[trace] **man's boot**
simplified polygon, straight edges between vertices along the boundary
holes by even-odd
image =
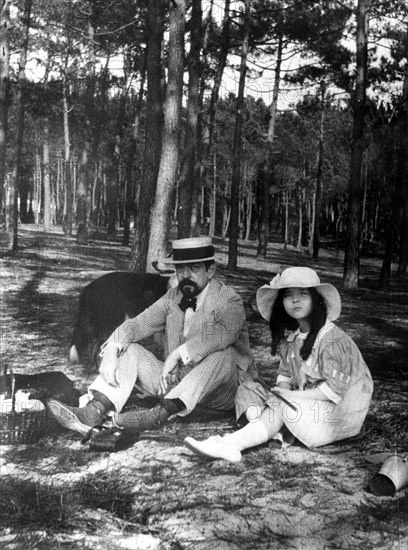
[[[49,400],[47,404],[48,410],[54,418],[65,428],[71,430],[84,434],[88,433],[90,429],[94,426],[102,424],[104,420],[105,413],[114,407],[112,403],[104,394],[94,390],[94,398],[84,407],[72,407],[56,400]]]
[[[116,415],[115,421],[119,427],[130,430],[143,431],[156,429],[163,425],[172,414],[175,414],[184,408],[184,404],[179,400],[162,399],[163,401],[151,409],[143,410],[130,410]]]

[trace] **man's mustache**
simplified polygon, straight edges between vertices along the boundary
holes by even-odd
[[[179,284],[179,288],[181,291],[184,287],[189,286],[191,286],[195,288],[197,288],[197,284],[193,281],[188,279],[183,279]]]

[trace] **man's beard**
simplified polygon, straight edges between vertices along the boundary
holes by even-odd
[[[197,284],[193,281],[187,279],[183,279],[179,284],[179,288],[181,292],[186,298],[190,299],[196,297],[200,292],[200,290]]]

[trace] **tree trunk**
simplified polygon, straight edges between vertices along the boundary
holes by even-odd
[[[83,144],[80,164],[78,174],[77,201],[77,210],[76,214],[77,220],[77,236],[76,240],[77,244],[86,245],[88,244],[89,230],[89,198],[88,194],[90,144],[87,140]]]
[[[207,122],[205,130],[206,134],[205,141],[203,137],[204,126],[201,122],[201,116],[198,126],[198,132],[197,159],[195,171],[195,183],[192,202],[193,206],[192,225],[193,232],[197,232],[197,224],[198,222],[196,213],[198,209],[197,205],[198,191],[205,180],[206,167],[210,156],[213,135],[213,131],[217,102],[228,55],[230,43],[230,0],[225,0],[223,20],[220,43],[220,51],[207,114]]]
[[[140,119],[142,110],[146,76],[147,54],[147,50],[146,48],[144,57],[143,66],[141,72],[141,79],[135,111],[132,136],[128,154],[125,165],[125,173],[123,185],[124,189],[123,207],[124,211],[124,229],[122,243],[125,246],[129,245],[130,239],[130,218],[133,213],[133,217],[136,211],[135,200],[135,191],[136,185],[133,179],[133,166],[137,148],[137,140],[139,133]]]
[[[391,276],[392,260],[393,256],[395,239],[397,232],[398,216],[399,218],[400,199],[398,187],[401,175],[397,169],[397,173],[392,175],[392,179],[387,182],[391,189],[391,204],[385,213],[386,218],[385,239],[385,245],[384,256],[380,274],[380,279],[379,286],[380,290],[386,290]],[[391,165],[394,159],[391,158],[389,164]]]
[[[315,202],[314,213],[315,211],[315,218],[314,229],[312,239],[312,256],[314,259],[318,259],[319,254],[320,240],[321,203],[322,189],[323,161],[324,163],[324,136],[325,98],[325,83],[321,81],[321,109],[319,137],[317,166],[316,175]]]
[[[128,83],[129,72],[125,61],[125,66],[123,82],[117,115],[115,132],[108,147],[108,156],[109,162],[105,169],[107,184],[107,236],[108,240],[114,240],[116,236],[116,224],[118,207],[119,191],[119,175],[120,169],[121,149],[123,137],[123,131],[126,112],[126,106]]]
[[[147,96],[146,129],[143,170],[138,206],[136,213],[130,266],[133,271],[144,273],[147,267],[147,260],[149,245],[152,206],[155,200],[158,174],[160,161],[163,120],[163,110],[161,72],[161,50],[163,37],[164,15],[164,4],[155,0],[149,0],[148,4],[147,25]]]
[[[260,189],[261,202],[260,207],[258,223],[258,242],[257,257],[266,258],[267,252],[267,247],[269,239],[269,228],[270,224],[269,215],[269,189],[272,181],[273,165],[273,147],[275,132],[278,99],[279,95],[280,77],[282,59],[283,43],[283,37],[279,34],[279,38],[276,64],[272,103],[270,109],[270,118],[268,127],[267,146],[265,167],[263,180],[258,181],[263,184],[263,189]]]
[[[216,153],[214,153],[213,168],[213,179],[212,192],[210,212],[210,218],[209,237],[215,237],[216,216],[217,194],[217,158]]]
[[[1,223],[3,208],[4,192],[6,181],[6,152],[8,125],[8,102],[7,100],[9,84],[9,61],[10,57],[9,44],[10,22],[10,6],[11,0],[1,0],[0,23],[0,221]]]
[[[23,39],[20,56],[19,66],[17,94],[16,100],[17,120],[16,124],[17,130],[16,158],[15,169],[15,176],[13,184],[13,214],[12,218],[13,236],[13,251],[18,250],[18,220],[19,216],[18,205],[18,196],[22,186],[23,162],[23,149],[24,127],[25,117],[24,98],[26,83],[26,74],[25,72],[27,61],[30,21],[31,16],[32,0],[25,0],[23,18]]]
[[[398,275],[405,275],[407,272],[408,256],[408,68],[406,64],[404,74],[402,97],[400,102],[399,125],[399,138],[397,167],[400,177],[400,191],[399,195],[402,211],[401,222],[400,239],[399,260],[397,272]],[[405,56],[408,56],[408,29],[407,27],[405,38]]]
[[[367,203],[368,181],[367,171],[368,173],[367,164],[368,163],[364,163],[363,191],[363,197],[361,213],[362,217],[361,219],[362,233],[362,242],[365,239],[371,239],[368,231],[368,226]]]
[[[37,153],[36,155],[34,173],[34,220],[36,225],[38,226],[40,222],[40,214],[42,198],[42,189],[41,166],[41,161],[40,157]]]
[[[204,126],[203,121],[203,101],[204,95],[207,89],[207,76],[205,70],[207,64],[209,45],[209,39],[213,24],[213,10],[214,0],[210,0],[206,20],[202,24],[202,45],[201,68],[198,103],[199,109],[197,118],[196,147],[196,158],[194,170],[194,185],[192,189],[192,200],[191,228],[192,234],[200,234],[200,226],[202,219],[203,205],[199,203],[200,196],[198,192],[199,187],[203,188],[204,184],[203,164],[204,148],[205,139],[204,141],[203,130]]]
[[[224,205],[223,218],[223,223],[222,228],[223,226],[222,233],[222,239],[225,239],[228,232],[230,222],[230,218],[231,210],[228,206],[227,204]]]
[[[88,45],[89,49],[88,60],[88,65],[85,106],[86,112],[86,125],[81,158],[77,196],[77,234],[76,243],[83,245],[87,245],[89,236],[89,199],[91,175],[91,143],[93,131],[94,112],[95,74],[94,32],[94,28],[90,16],[88,22]]]
[[[359,283],[360,255],[361,215],[362,187],[361,170],[363,153],[364,121],[366,98],[367,76],[367,48],[368,16],[371,0],[358,0],[357,11],[357,30],[356,37],[357,59],[357,72],[353,103],[353,126],[350,171],[349,184],[347,225],[346,234],[346,243],[344,265],[344,287],[349,290],[357,290]]]
[[[73,222],[73,193],[71,173],[71,155],[70,138],[69,115],[69,106],[68,102],[69,92],[69,87],[67,75],[68,71],[69,55],[67,51],[64,61],[64,67],[62,73],[62,96],[63,118],[64,144],[64,159],[63,184],[65,191],[65,212],[63,218],[63,228],[66,236],[72,236]]]
[[[238,90],[235,127],[233,149],[233,167],[231,191],[231,208],[230,221],[228,269],[235,271],[237,267],[238,245],[239,191],[240,185],[240,169],[242,145],[243,112],[245,107],[245,102],[244,95],[247,67],[247,60],[249,36],[249,31],[250,9],[251,0],[245,0],[245,9],[243,25],[243,35],[241,51],[240,76]]]
[[[202,45],[202,11],[201,0],[193,0],[192,5],[192,14],[190,23],[191,31],[191,35],[189,59],[189,76],[186,123],[184,145],[183,150],[184,154],[179,183],[178,206],[177,216],[178,226],[178,238],[190,237],[191,233],[192,204],[193,190],[195,183],[194,175],[197,141],[197,133],[199,102],[199,89],[201,69],[200,56]],[[201,184],[198,180],[197,185]]]
[[[158,177],[156,198],[152,214],[147,267],[147,271],[153,271],[152,262],[166,256],[171,218],[171,202],[176,185],[179,155],[179,148],[181,125],[184,60],[184,35],[186,4],[185,0],[175,0],[170,4],[169,25],[169,58],[168,79],[166,95],[162,151]]]
[[[246,208],[246,227],[245,240],[248,241],[250,240],[252,220],[253,195],[252,185],[252,181],[251,177],[248,177],[248,182]]]
[[[49,122],[47,117],[45,120],[44,134],[43,149],[43,164],[42,171],[44,204],[43,219],[43,228],[45,232],[49,232],[51,229],[51,199],[50,176],[50,164],[49,141]]]
[[[303,234],[303,205],[305,201],[305,192],[304,188],[300,188],[298,194],[298,233],[297,246],[297,250],[300,251],[302,250]]]
[[[287,189],[284,193],[285,199],[285,216],[284,237],[284,249],[286,249],[288,244],[289,244],[289,192]]]

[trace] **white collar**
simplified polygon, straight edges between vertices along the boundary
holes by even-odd
[[[298,338],[298,339],[302,340],[306,339],[306,338],[309,333],[310,332],[306,332],[306,333],[300,331],[300,328],[298,328],[294,331],[290,332],[288,336],[287,335],[287,340],[291,342]]]
[[[324,334],[333,329],[335,325],[331,321],[327,321],[320,330],[315,341],[313,348],[317,347],[317,346]],[[298,327],[296,330],[289,333],[287,337],[287,341],[292,342],[297,338],[302,340],[306,338],[309,333],[302,333]]]
[[[209,284],[207,284],[205,288],[196,296],[196,310],[198,310],[202,305],[205,299],[206,295],[208,291]]]

